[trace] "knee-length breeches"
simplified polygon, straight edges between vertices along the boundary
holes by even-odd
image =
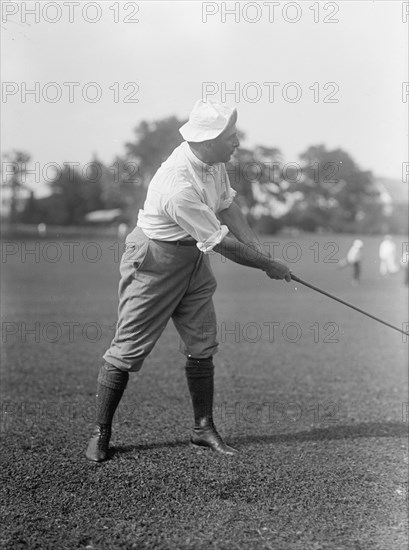
[[[180,246],[150,239],[137,227],[127,238],[125,251],[121,259],[120,270],[118,322],[114,339],[103,357],[107,362],[122,370],[137,371],[141,368],[144,360],[151,351],[171,317],[180,336],[180,351],[186,355],[198,358],[206,358],[216,353],[218,345],[216,338],[216,317],[212,298],[216,288],[216,282],[210,266],[209,257],[200,252],[196,246]]]

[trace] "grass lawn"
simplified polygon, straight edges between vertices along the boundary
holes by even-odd
[[[301,285],[269,280],[264,274],[212,256],[218,287],[215,299],[221,347],[216,359],[215,423],[226,440],[241,451],[236,459],[223,458],[205,450],[197,452],[188,445],[192,414],[176,332],[170,324],[140,373],[133,375],[115,418],[112,459],[100,465],[89,463],[83,455],[93,424],[96,378],[102,355],[109,344],[116,320],[119,244],[115,239],[75,238],[3,242],[2,286],[1,439],[1,549],[111,549],[382,550],[407,550],[408,457],[407,450],[408,402],[407,343],[404,336]],[[408,321],[407,294],[402,272],[383,280],[378,273],[378,237],[365,237],[362,284],[353,287],[349,269],[340,270],[333,261],[344,257],[353,237],[304,235],[300,237],[273,236],[264,239],[287,259],[296,275],[398,326]]]

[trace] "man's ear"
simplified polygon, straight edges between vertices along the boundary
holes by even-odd
[[[214,147],[216,143],[216,139],[212,139],[214,140],[206,140],[208,141],[204,142],[205,146],[205,149],[206,153],[212,154],[214,150]]]

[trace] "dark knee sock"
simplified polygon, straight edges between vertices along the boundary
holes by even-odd
[[[214,367],[212,357],[204,359],[188,358],[186,364],[185,369],[188,386],[192,401],[195,421],[195,425],[199,424],[202,418],[212,419],[213,400],[214,388]]]
[[[129,377],[129,373],[115,368],[107,363],[104,363],[100,370],[98,378],[98,383],[96,401],[96,423],[100,425],[111,425],[114,415],[128,382]]]

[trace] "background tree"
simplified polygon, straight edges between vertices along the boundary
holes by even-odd
[[[3,176],[2,179],[2,187],[5,189],[8,196],[8,223],[13,224],[17,221],[20,208],[20,201],[23,190],[30,190],[22,181],[27,169],[27,164],[30,160],[30,155],[22,151],[14,151],[10,153],[6,153],[3,155],[4,161],[2,165]]]
[[[70,166],[65,166],[55,177],[50,183],[50,188],[52,192],[54,206],[59,205],[60,224],[65,225],[76,225],[81,224],[84,220],[85,214],[94,210],[104,209],[104,203],[102,199],[101,170],[99,161],[94,161],[93,165],[87,173],[87,177],[84,177],[77,169]],[[54,223],[52,213],[45,222],[48,223]]]
[[[306,230],[314,231],[318,228],[335,231],[354,231],[370,210],[374,210],[375,205],[380,203],[380,195],[371,172],[361,170],[349,154],[341,149],[328,151],[324,145],[310,146],[305,152],[300,155],[301,164],[300,177],[290,183],[289,190],[293,193],[298,192],[298,198],[286,218],[286,223],[300,227]]]
[[[108,168],[102,165],[101,179],[102,195],[103,204],[106,209],[114,209],[119,208],[123,211],[122,220],[129,225],[135,225],[139,209],[143,207],[143,203],[146,195],[146,188],[144,184],[145,178],[141,173],[139,162],[117,156],[112,165]]]
[[[134,132],[136,137],[135,141],[126,143],[126,160],[136,162],[139,167],[139,172],[146,186],[160,165],[183,140],[183,139],[178,129],[186,122],[178,119],[173,116],[165,119],[152,122],[143,121],[135,128]]]
[[[262,233],[274,233],[281,227],[281,216],[287,209],[286,205],[285,184],[282,177],[281,166],[281,154],[278,148],[258,146],[254,150],[243,148],[238,148],[234,156],[228,164],[227,169],[231,185],[237,190],[237,199],[248,219],[249,223]]]

